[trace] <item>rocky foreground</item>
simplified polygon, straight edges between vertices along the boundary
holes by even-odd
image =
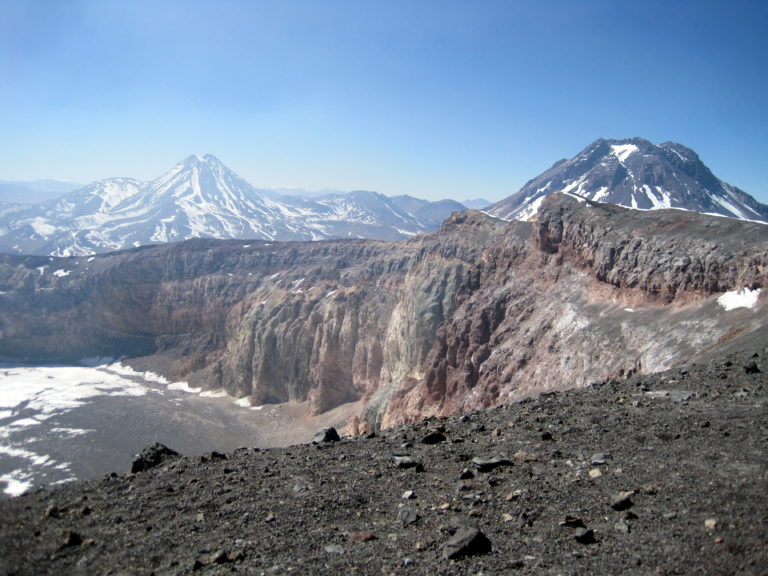
[[[638,376],[566,392],[555,392],[459,417],[433,419],[372,435],[271,450],[244,447],[230,454],[176,456],[149,449],[134,463],[134,473],[125,471],[0,502],[0,574],[340,574],[768,574],[768,415],[767,394],[768,348],[650,376]]]

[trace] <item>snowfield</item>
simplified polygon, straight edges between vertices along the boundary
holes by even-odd
[[[154,372],[139,372],[121,363],[101,358],[83,359],[81,366],[0,366],[0,490],[7,496],[17,496],[40,484],[57,484],[75,480],[84,464],[77,460],[91,454],[109,454],[126,443],[119,438],[125,426],[135,426],[136,430],[129,437],[146,437],[147,444],[158,432],[152,428],[157,423],[152,418],[137,421],[133,414],[141,414],[142,406],[186,406],[193,414],[197,409],[207,414],[211,403],[221,399],[229,406],[235,401],[222,390],[204,392],[199,388],[192,388],[185,382],[171,382]],[[158,407],[163,425],[168,422],[168,414]],[[119,429],[120,433],[105,431],[104,426]],[[132,453],[119,455],[123,459],[132,457]],[[238,405],[252,409],[249,402]],[[221,427],[211,418],[211,425]],[[191,395],[202,400],[186,399]]]
[[[760,288],[753,290],[745,287],[739,290],[726,292],[717,299],[718,304],[728,311],[740,308],[754,308],[757,303],[761,290]]]

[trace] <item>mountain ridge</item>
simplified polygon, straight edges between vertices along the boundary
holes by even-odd
[[[84,255],[141,245],[176,241],[199,237],[275,240],[313,240],[344,237],[363,237],[386,240],[401,239],[436,229],[450,211],[464,207],[456,203],[435,203],[421,201],[417,215],[410,214],[393,200],[379,193],[359,191],[341,195],[335,194],[313,199],[274,199],[262,193],[212,155],[189,155],[156,179],[146,182],[130,178],[112,178],[100,180],[55,200],[32,206],[11,206],[0,210],[0,250],[17,253],[64,255]]]

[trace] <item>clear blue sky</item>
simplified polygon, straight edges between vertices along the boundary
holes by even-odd
[[[54,178],[86,182],[115,175],[154,179],[187,155],[212,153],[254,185],[377,190],[389,195],[408,194],[428,198],[504,198],[559,159],[572,156],[597,138],[644,137],[656,143],[671,140],[692,147],[719,177],[768,203],[768,1],[762,0],[303,0],[91,0],[0,0],[0,180]]]

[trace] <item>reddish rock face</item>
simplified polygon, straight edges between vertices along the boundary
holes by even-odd
[[[713,295],[738,287],[760,288],[765,282],[768,259],[768,228],[760,224],[743,225],[732,220],[676,211],[649,213],[579,202],[563,196],[545,202],[533,233],[522,245],[502,242],[485,250],[475,273],[479,279],[447,321],[437,330],[434,346],[424,362],[424,378],[405,384],[385,409],[382,421],[388,426],[428,415],[444,415],[474,410],[546,390],[576,387],[607,378],[623,378],[637,372],[657,371],[696,357],[736,336],[754,337],[767,321],[761,309],[727,313],[715,304]],[[511,225],[504,241],[514,229]]]
[[[583,386],[590,381],[664,369],[740,338],[752,338],[767,326],[763,306],[726,312],[715,303],[715,295],[726,290],[763,287],[768,263],[768,226],[677,211],[639,212],[552,195],[542,204],[537,223],[503,222],[474,211],[455,213],[438,232],[402,242],[342,241],[283,243],[201,240],[82,258],[0,257],[0,356],[17,360],[76,360],[88,356],[134,356],[134,361],[195,385],[224,389],[237,396],[249,395],[255,404],[306,400],[312,414],[349,402],[360,401],[364,407],[354,428],[360,430],[481,408],[545,390]]]

